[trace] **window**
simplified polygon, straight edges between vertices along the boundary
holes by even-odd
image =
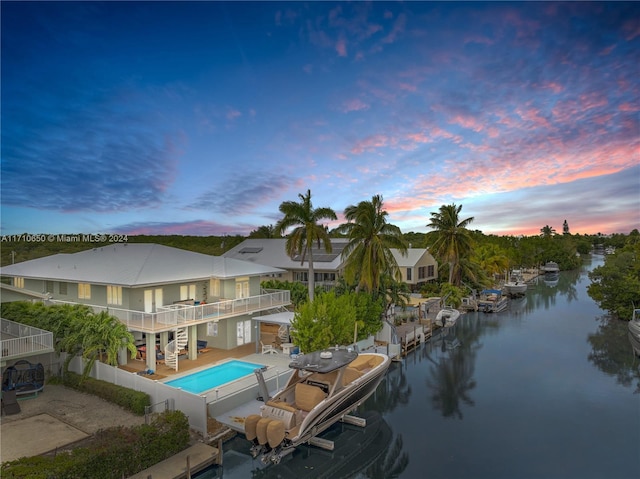
[[[24,288],[24,278],[22,277],[14,277],[14,286],[17,288]]]
[[[220,296],[220,280],[215,278],[210,280],[210,295],[215,298],[221,297]]]
[[[406,273],[407,281],[411,281],[412,279],[412,268],[407,268]]]
[[[248,278],[236,278],[236,299],[245,298],[249,297],[249,283]]]
[[[107,303],[114,305],[122,305],[122,286],[115,286],[107,285]]]
[[[427,271],[428,277],[435,277],[434,270],[435,272],[434,265],[430,265],[427,267]]]
[[[48,293],[53,293],[54,291],[54,282],[52,281],[46,281],[45,284],[45,292]]]
[[[180,298],[181,302],[182,300],[195,299],[196,288],[195,285],[181,285],[180,288]]]
[[[218,323],[216,320],[215,322],[211,322],[207,323],[207,334],[208,336],[217,337],[218,335]]]
[[[59,285],[59,294],[62,295],[67,295],[67,283],[64,282],[60,282]]]
[[[418,268],[418,280],[426,279],[426,267],[422,266]]]
[[[86,283],[78,283],[78,298],[81,299],[90,299],[91,297],[91,285]]]

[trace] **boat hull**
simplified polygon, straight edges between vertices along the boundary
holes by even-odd
[[[640,309],[635,309],[633,315],[632,319],[628,325],[628,336],[634,352],[638,356],[640,356]]]
[[[354,410],[374,393],[389,368],[391,361],[387,355],[376,353],[360,353],[336,349],[321,351],[321,357],[316,353],[301,356],[289,365],[294,370],[286,386],[262,407],[260,415],[250,415],[245,420],[245,431],[248,439],[254,443],[252,450],[254,457],[261,456],[263,463],[277,463],[301,444],[307,443],[316,436],[320,434]]]
[[[516,296],[525,294],[527,290],[527,283],[515,282],[510,283],[508,282],[504,284],[504,289],[507,295]]]
[[[434,323],[443,327],[449,327],[454,326],[456,322],[460,315],[460,311],[453,309],[445,308],[440,311],[437,315]]]
[[[317,411],[311,411],[307,417],[308,424],[304,424],[299,435],[291,439],[291,446],[294,447],[307,442],[313,437],[322,432],[351,412],[361,404],[373,394],[377,388],[388,368],[386,368],[365,382],[352,389],[336,396],[331,399],[327,405]]]

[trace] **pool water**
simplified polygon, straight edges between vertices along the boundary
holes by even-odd
[[[184,390],[195,394],[199,394],[219,386],[247,376],[253,373],[255,369],[266,367],[263,365],[236,360],[233,360],[214,366],[202,371],[185,376],[165,383],[170,386]]]

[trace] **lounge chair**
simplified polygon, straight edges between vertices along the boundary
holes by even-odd
[[[2,397],[1,401],[2,405],[1,407],[2,411],[5,415],[11,415],[20,413],[21,411],[20,405],[18,403],[15,389],[6,391],[2,391]]]
[[[278,350],[272,345],[265,345],[261,340],[260,343],[262,347],[262,354],[278,354]]]

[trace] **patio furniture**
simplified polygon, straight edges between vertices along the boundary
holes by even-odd
[[[21,411],[20,405],[18,403],[16,394],[16,390],[8,390],[2,391],[1,408],[2,412],[6,415],[11,415],[20,413]]]
[[[261,340],[260,343],[262,347],[262,354],[278,354],[278,350],[272,345],[265,345]]]

